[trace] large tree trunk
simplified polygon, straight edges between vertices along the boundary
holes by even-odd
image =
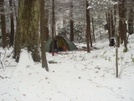
[[[4,49],[7,45],[7,39],[6,26],[5,16],[4,7],[4,0],[0,0],[0,6],[2,7],[1,12],[1,22],[2,26],[1,24],[2,37],[2,46]]]
[[[45,67],[48,72],[48,66],[46,58],[45,45],[45,39],[44,41],[45,33],[46,33],[44,27],[45,29],[45,23],[44,25],[45,21],[45,18],[44,20],[45,14],[45,10],[44,9],[45,5],[43,4],[45,4],[45,0],[41,0],[40,3],[40,31],[41,45],[41,50],[42,62],[42,66],[44,69]]]
[[[13,13],[10,14],[11,25],[10,28],[11,26],[10,39],[10,46],[13,46],[14,38],[14,22]],[[10,7],[12,7],[12,0],[9,0]]]
[[[32,53],[32,56],[34,61],[40,61],[40,56],[38,51],[39,47],[39,40],[38,27],[39,17],[39,13],[40,5],[39,0],[19,0],[19,4],[18,13],[17,29],[15,45],[15,55],[19,56],[20,52],[20,49],[25,48],[29,51],[33,52]]]

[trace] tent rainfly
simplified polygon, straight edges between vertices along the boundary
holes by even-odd
[[[54,49],[56,49],[56,53],[58,51],[64,51],[69,50],[67,51],[77,50],[78,49],[75,45],[75,44],[65,37],[61,36],[55,36],[54,39]],[[52,52],[52,38],[50,38],[46,41],[45,46],[46,52]]]

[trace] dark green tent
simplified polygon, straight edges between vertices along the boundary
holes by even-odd
[[[75,45],[75,44],[65,37],[61,36],[57,36],[53,38],[55,39],[53,40],[56,40],[59,52],[60,51],[64,51],[68,50],[69,51],[76,50],[77,48]],[[52,38],[50,38],[46,41],[45,46],[46,52],[49,52],[50,50],[51,45],[52,41]]]

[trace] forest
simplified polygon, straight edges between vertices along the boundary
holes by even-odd
[[[49,0],[51,1],[43,0],[27,0],[29,1],[23,0],[0,0],[1,10],[1,47],[5,48],[8,47],[13,47],[14,49],[13,54],[14,52],[14,57],[18,62],[19,58],[20,50],[25,48],[29,51],[32,52],[32,56],[34,61],[38,61],[42,60],[43,61],[42,65],[47,69],[47,65],[45,51],[45,45],[44,41],[47,41],[49,37],[52,37],[52,53],[54,56],[54,37],[59,34],[68,37],[72,41],[81,43],[86,41],[87,47],[87,52],[90,52],[90,47],[93,47],[92,43],[96,41],[96,34],[103,34],[102,30],[107,30],[108,37],[110,46],[114,46],[116,41],[116,47],[120,47],[120,44],[124,44],[124,51],[127,51],[127,47],[128,39],[129,35],[133,34],[133,17],[134,19],[133,12],[134,14],[133,7],[134,3],[133,0],[78,0],[80,1],[74,0],[62,0],[64,1],[56,0]]]
[[[132,86],[134,83],[133,76],[134,78],[134,70],[133,66],[134,62],[134,54],[133,50],[134,36],[134,0],[0,0],[0,84],[3,88],[0,88],[0,100],[3,101],[83,101],[134,101],[133,92],[134,94],[134,89]]]

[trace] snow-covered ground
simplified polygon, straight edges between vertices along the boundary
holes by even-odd
[[[19,63],[17,63],[12,59],[11,50],[6,50],[0,49],[2,62],[3,62],[4,67],[3,69],[0,63],[0,101],[134,101],[134,39],[134,34],[129,37],[129,42],[128,47],[129,51],[123,54],[123,46],[119,48],[119,78],[115,78],[115,47],[108,47],[108,39],[101,40],[93,45],[99,49],[93,49],[89,54],[85,51],[75,51],[63,52],[56,54],[53,56],[49,53],[45,54],[47,55],[48,64],[49,68],[49,72],[46,72],[45,69],[41,68],[41,63],[34,63],[29,52],[22,50]],[[83,44],[79,44],[78,47],[85,45]]]

